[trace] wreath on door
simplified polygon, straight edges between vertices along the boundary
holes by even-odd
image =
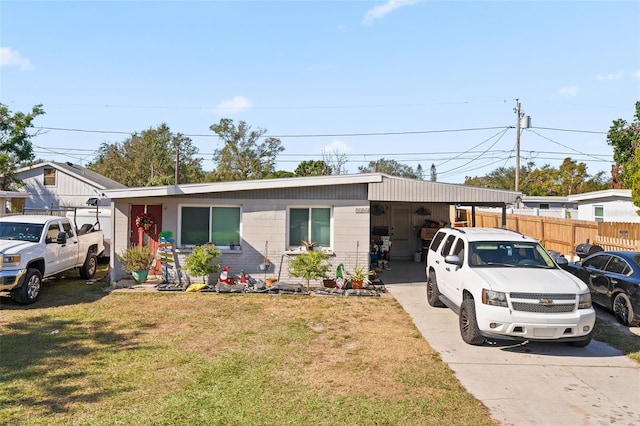
[[[138,229],[142,229],[145,233],[149,231],[151,227],[155,225],[155,221],[153,217],[150,214],[143,212],[136,217],[136,221],[135,222]]]

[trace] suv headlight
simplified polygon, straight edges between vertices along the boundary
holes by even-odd
[[[504,292],[495,291],[486,289],[482,289],[482,303],[488,305],[506,307],[508,306],[506,296]]]
[[[5,254],[2,258],[3,267],[19,266],[21,260],[21,256],[19,255],[9,255]]]
[[[579,297],[578,309],[586,309],[591,307],[592,306],[591,295],[590,293],[583,293],[585,294],[580,294]]]

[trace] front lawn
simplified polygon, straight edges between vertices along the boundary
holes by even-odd
[[[485,407],[465,391],[437,353],[429,347],[401,306],[389,295],[377,298],[248,294],[105,292],[100,284],[86,285],[84,281],[66,278],[47,282],[39,302],[26,308],[4,298],[0,301],[0,424],[99,424],[316,425],[358,425],[495,424]]]

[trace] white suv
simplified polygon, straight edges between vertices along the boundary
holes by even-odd
[[[487,338],[568,342],[576,346],[587,346],[590,342],[595,320],[589,289],[581,280],[560,268],[538,241],[515,232],[503,229],[481,228],[441,228],[433,239],[427,254],[426,268],[428,301],[431,306],[447,306],[459,315],[459,327],[462,338],[467,344],[478,345],[483,344]]]

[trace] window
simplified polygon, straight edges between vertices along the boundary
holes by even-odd
[[[301,246],[302,241],[314,242],[317,247],[331,247],[331,209],[326,207],[321,208],[290,208],[289,213],[289,239],[288,246],[293,247]]]
[[[441,250],[441,254],[443,257],[449,255],[451,250],[451,248],[455,239],[455,235],[449,235],[445,241]]]
[[[549,210],[550,208],[550,207],[549,203],[540,203],[539,206],[540,209],[543,210]]]
[[[46,167],[44,169],[44,185],[47,186],[55,186],[56,184],[56,171],[54,168]]]
[[[72,229],[71,224],[68,222],[63,222],[63,229],[66,234],[67,234],[67,238],[72,238],[74,237],[74,233]]]
[[[599,270],[604,270],[604,267],[611,256],[607,255],[603,254],[604,255],[596,255],[592,257],[586,261],[583,262],[582,266],[586,268],[589,267]]]
[[[604,207],[602,206],[594,206],[594,220],[597,222],[603,222],[604,220]]]
[[[56,242],[57,238],[57,236],[60,231],[59,225],[56,223],[51,223],[49,227],[47,233],[46,239],[45,241],[47,244]]]
[[[236,245],[240,243],[240,207],[188,207],[181,207],[180,235],[180,246],[190,246],[201,245],[209,242],[213,243],[216,247],[228,247],[233,244]]]
[[[612,256],[611,260],[606,266],[605,270],[609,272],[625,275],[629,273],[630,269],[629,265],[622,259],[615,256]]]
[[[446,234],[447,233],[439,231],[441,232],[437,232],[430,245],[430,250],[436,252],[441,242],[444,238]]]

